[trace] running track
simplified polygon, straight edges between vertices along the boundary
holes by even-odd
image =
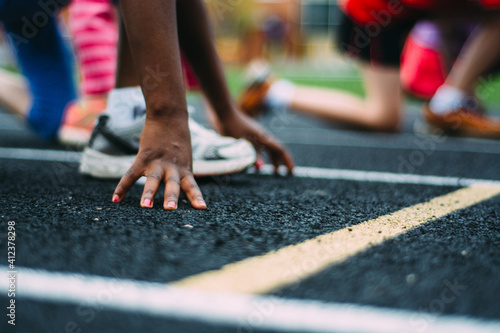
[[[263,118],[263,124],[287,145],[295,157],[298,167],[294,178],[272,176],[268,167],[261,172],[199,180],[209,208],[206,212],[192,210],[184,199],[176,212],[164,212],[160,206],[148,211],[138,207],[142,187],[136,186],[121,205],[109,202],[116,181],[87,179],[77,173],[80,153],[36,140],[16,118],[0,111],[0,226],[1,270],[8,276],[8,221],[15,221],[16,327],[7,323],[9,280],[0,280],[2,312],[0,332],[392,332],[500,332],[500,145],[494,141],[422,135],[416,107],[410,107],[401,134],[374,134],[336,127],[281,110]]]

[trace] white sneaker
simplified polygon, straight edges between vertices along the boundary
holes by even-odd
[[[120,121],[113,122],[113,116],[108,114],[101,115],[89,141],[88,147],[85,148],[80,167],[80,173],[98,178],[121,178],[133,164],[139,147],[139,141],[145,121],[145,112],[138,112],[136,108],[133,113],[134,119],[126,124]],[[220,136],[216,132],[206,129],[189,117],[189,121],[193,158],[193,175],[200,177],[236,173],[243,171],[255,163],[256,159],[256,153],[253,146],[246,140]]]

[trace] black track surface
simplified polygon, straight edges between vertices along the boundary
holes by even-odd
[[[352,225],[422,202],[457,189],[448,187],[291,178],[245,174],[203,179],[199,183],[209,206],[207,211],[195,211],[182,199],[176,212],[164,212],[160,204],[150,210],[139,208],[141,186],[134,187],[125,201],[117,206],[109,200],[117,181],[89,179],[79,175],[77,163],[41,162],[0,158],[0,225],[5,227],[7,221],[16,221],[16,265],[60,272],[70,272],[158,282],[170,282],[273,250]],[[454,213],[366,251],[309,279],[275,292],[283,297],[354,303],[500,319],[500,307],[497,297],[500,293],[500,197]],[[496,141],[425,136],[411,132],[419,117],[410,111],[402,134],[376,134],[335,127],[288,112],[264,117],[263,123],[288,146],[300,166],[408,173],[500,180],[500,145]],[[78,323],[83,332],[154,332],[158,331],[179,332],[237,332],[236,327],[218,327],[186,321],[157,319],[101,310],[92,324]],[[63,332],[74,310],[71,306],[25,301],[19,303],[18,313],[25,326],[18,332]],[[1,113],[0,147],[65,150],[57,144],[38,141],[12,116]],[[453,301],[441,308],[438,301],[448,282],[466,286]],[[6,237],[1,237],[0,250],[6,254]],[[9,300],[1,295],[0,305]],[[2,319],[0,330],[7,329]]]

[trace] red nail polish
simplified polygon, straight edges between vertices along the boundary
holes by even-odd
[[[152,203],[151,200],[147,199],[146,198],[143,202],[143,205],[147,207],[151,207]]]
[[[170,201],[167,203],[167,207],[174,208],[176,208],[176,205],[174,201]]]
[[[257,159],[256,163],[255,161],[255,166],[257,170],[258,170],[265,164],[263,160],[261,159]]]
[[[112,199],[113,202],[116,203],[119,201],[119,196],[118,195],[114,195]]]

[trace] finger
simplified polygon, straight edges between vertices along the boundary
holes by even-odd
[[[295,166],[294,162],[291,156],[286,149],[283,148],[282,152],[282,156],[281,158],[284,164],[288,170],[288,174],[291,175],[293,174],[293,170]]]
[[[184,176],[181,182],[181,189],[185,192],[188,199],[191,203],[194,208],[199,209],[206,209],[206,204],[203,198],[201,191],[198,186],[192,174]]]
[[[164,205],[164,209],[169,210],[173,210],[177,209],[180,190],[180,180],[179,175],[177,171],[172,171],[168,173],[165,188]]]
[[[257,174],[265,163],[262,155],[259,151],[257,154],[256,162],[254,164]]]
[[[273,138],[267,135],[263,140],[262,144],[268,149],[271,159],[271,161],[275,169],[275,173],[277,173],[278,166],[282,164],[285,165],[288,170],[288,174],[293,174],[294,164],[293,160],[287,150],[278,142]]]
[[[133,165],[126,173],[121,179],[119,183],[115,189],[113,196],[112,201],[116,203],[121,202],[126,195],[129,190],[142,175],[142,172]]]
[[[154,171],[149,171],[146,176],[147,176],[147,181],[146,181],[141,199],[141,207],[146,208],[153,208],[154,198],[159,187],[161,182],[163,173],[161,168],[155,168]]]
[[[276,158],[272,158],[271,161],[272,164],[274,169],[274,174],[275,176],[279,176],[279,166],[280,164],[278,159]]]

